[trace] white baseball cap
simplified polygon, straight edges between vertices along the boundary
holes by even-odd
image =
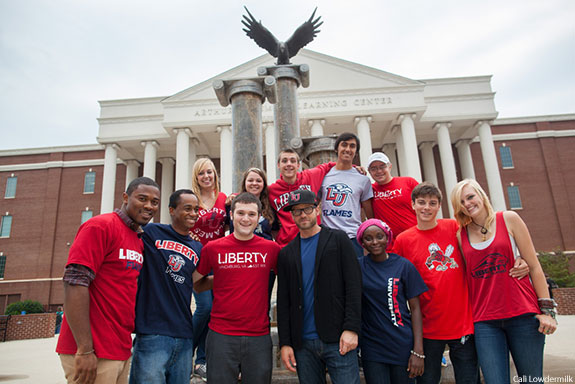
[[[369,156],[368,163],[367,167],[369,168],[373,162],[378,161],[382,162],[386,164],[391,164],[391,163],[388,157],[382,152],[376,152]]]

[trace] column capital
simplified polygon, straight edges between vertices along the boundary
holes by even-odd
[[[141,162],[135,159],[126,159],[128,160],[123,160],[124,164],[126,165],[130,165],[132,164],[140,166]]]
[[[420,143],[418,147],[423,150],[424,149],[428,148],[433,149],[433,148],[436,144],[436,142],[428,141]]]
[[[227,129],[228,130],[231,132],[231,125],[218,125],[215,130],[216,132],[221,134],[223,130]]]
[[[406,114],[400,114],[397,119],[398,123],[401,124],[405,119],[409,118],[414,121],[416,120],[417,114],[415,113],[408,113]]]
[[[372,116],[356,116],[354,119],[354,126],[356,126],[358,125],[360,121],[364,120],[368,122],[369,123],[371,123],[373,120]]]
[[[116,143],[107,143],[103,144],[105,148],[107,148],[109,147],[116,150],[116,151],[121,149],[121,147]]]
[[[452,123],[450,122],[438,122],[434,124],[432,129],[434,130],[438,130],[441,126],[446,126],[449,130],[452,126]]]
[[[187,127],[183,127],[179,128],[174,128],[173,131],[174,133],[175,131],[176,135],[182,132],[186,133],[189,137],[192,137],[193,135],[193,133],[191,129]]]
[[[471,139],[460,139],[455,143],[455,147],[459,149],[460,147],[465,146],[469,146],[473,140]]]
[[[310,119],[308,120],[307,121],[308,127],[310,127],[311,128],[314,123],[315,125],[315,122],[319,122],[322,126],[322,127],[325,126],[325,119]]]
[[[174,165],[176,160],[171,157],[162,157],[157,160],[163,165]]]
[[[159,143],[157,141],[153,140],[150,140],[146,141],[142,141],[141,144],[144,147],[146,147],[148,144],[154,146],[155,148],[159,148]]]

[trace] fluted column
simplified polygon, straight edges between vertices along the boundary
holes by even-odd
[[[399,116],[401,128],[404,155],[405,157],[405,172],[402,171],[402,175],[413,177],[417,180],[421,180],[421,173],[415,128],[414,121],[415,114],[403,114]]]
[[[392,165],[391,171],[391,175],[394,177],[399,176],[399,165],[396,153],[396,145],[394,144],[385,144],[382,146],[382,150],[384,153],[389,159]]]
[[[189,155],[190,149],[189,140],[190,142],[191,132],[189,128],[179,128],[174,130],[176,133],[176,159],[175,182],[175,189],[190,188],[191,184],[190,182],[191,166]]]
[[[170,224],[171,222],[169,211],[169,200],[170,196],[174,191],[174,166],[175,162],[173,158],[162,158],[159,160],[162,165],[161,190],[160,222],[166,224]]]
[[[218,126],[216,130],[220,135],[220,170],[221,188],[222,192],[228,194],[238,191],[233,191],[232,180],[233,171],[232,156],[233,149],[232,146],[232,134],[230,125],[224,125],[222,126]]]
[[[153,141],[144,141],[140,143],[144,148],[144,163],[143,176],[148,177],[155,180],[156,172],[157,150],[159,146],[158,142],[151,140]]]
[[[117,152],[119,148],[116,144],[106,144],[105,149],[104,168],[103,172],[102,191],[100,213],[108,213],[114,211],[114,199],[115,191]]]
[[[424,142],[419,145],[422,155],[423,173],[423,177],[422,181],[428,181],[432,183],[437,186],[438,184],[438,180],[435,165],[433,149],[435,142]]]
[[[277,159],[279,155],[278,151],[279,149],[279,143],[276,137],[276,133],[275,124],[272,122],[265,122],[263,126],[265,137],[266,163],[266,168],[267,180],[268,184],[274,183],[278,178],[277,171],[278,171],[277,164]]]
[[[354,123],[356,127],[359,140],[361,144],[359,153],[360,161],[360,165],[366,167],[369,158],[372,153],[372,146],[370,128],[370,124],[372,120],[372,116],[363,116],[354,118]]]
[[[459,140],[456,144],[457,151],[460,164],[461,168],[462,178],[464,179],[468,178],[475,179],[475,175],[474,171],[473,162],[470,146],[471,140]]]
[[[308,125],[310,128],[310,136],[314,137],[319,136],[323,136],[324,134],[325,120],[323,119],[315,119],[313,120],[308,120]]]
[[[501,181],[499,169],[490,126],[486,121],[480,121],[477,123],[480,142],[480,146],[484,163],[491,202],[495,211],[504,211],[506,208],[503,189]]]
[[[437,132],[437,137],[440,156],[446,195],[448,197],[457,183],[457,176],[449,131],[450,126],[451,128],[451,123],[446,123],[442,122],[434,125],[434,128]],[[453,208],[451,204],[447,204],[449,208],[450,216],[453,216]]]
[[[138,171],[140,163],[136,160],[127,160],[125,161],[126,167],[126,176],[125,189],[123,190],[126,190],[128,186],[131,181],[138,177]]]

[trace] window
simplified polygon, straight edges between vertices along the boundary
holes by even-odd
[[[5,194],[5,198],[14,198],[16,193],[17,177],[13,176],[7,178]]]
[[[81,220],[81,224],[85,223],[88,220],[93,217],[93,211],[91,210],[84,210],[83,212],[82,210]]]
[[[0,226],[0,237],[10,237],[11,228],[12,222],[12,216],[10,215],[4,215],[6,216],[2,216],[2,218]]]
[[[510,147],[506,146],[505,143],[498,149],[500,150],[500,154],[502,167],[504,169],[514,168],[512,156]]]
[[[0,279],[2,279],[4,278],[5,268],[6,260],[6,256],[0,254]]]
[[[512,185],[511,185],[507,187],[507,189],[510,207],[512,209],[522,209],[522,205],[518,186]]]
[[[96,174],[95,172],[90,170],[91,171],[86,172],[85,176],[84,185],[84,193],[94,193],[95,191],[95,180]]]

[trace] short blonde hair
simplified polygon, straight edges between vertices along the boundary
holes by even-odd
[[[484,206],[487,211],[487,218],[483,226],[488,229],[495,218],[495,213],[488,197],[484,190],[476,180],[472,179],[465,179],[456,184],[456,185],[452,191],[450,197],[454,212],[454,216],[459,225],[460,228],[465,227],[472,222],[472,218],[470,217],[464,212],[464,208],[461,202],[462,198],[462,191],[465,186],[469,186],[474,189],[477,194],[481,197]]]
[[[213,193],[216,198],[219,193],[219,180],[217,171],[213,162],[208,158],[199,158],[194,164],[192,172],[192,188],[191,188],[198,199],[200,207],[207,208],[204,204],[201,197],[201,189],[198,182],[198,176],[201,171],[207,168],[212,168],[214,175],[214,189]]]

